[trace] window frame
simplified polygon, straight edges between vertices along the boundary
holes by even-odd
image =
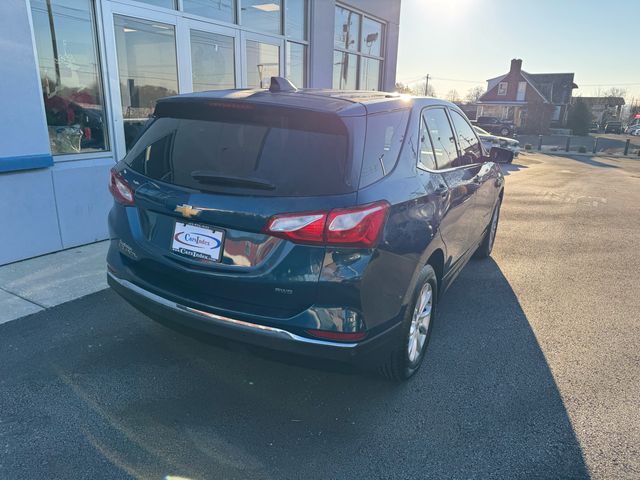
[[[456,152],[459,158],[460,154],[460,149],[458,143],[457,136],[457,132],[454,127],[450,116],[448,111],[449,107],[443,104],[441,105],[430,105],[422,108],[420,112],[420,118],[422,118],[423,113],[427,110],[436,109],[440,109],[444,110],[452,132],[454,135],[454,143],[456,147]],[[438,163],[437,158],[435,154],[435,148],[434,150],[434,157],[437,169],[435,170],[431,170],[424,167],[421,169],[433,173],[438,173],[452,171],[456,170],[461,168],[468,167],[468,165],[444,168],[438,168]],[[430,133],[429,128],[426,128],[431,141],[432,147],[433,149],[433,140]]]
[[[312,0],[306,0],[306,9],[305,16],[306,26],[305,39],[287,36],[286,25],[286,12],[288,0],[281,0],[280,18],[281,28],[278,34],[269,33],[242,25],[241,20],[241,5],[240,0],[234,0],[234,19],[233,23],[185,12],[183,6],[183,0],[176,0],[177,8],[171,9],[141,2],[136,0],[110,0],[110,4],[118,4],[155,12],[163,14],[168,14],[176,16],[178,20],[176,24],[176,34],[180,35],[179,31],[183,28],[178,25],[182,19],[198,21],[216,27],[225,27],[237,30],[238,37],[243,33],[255,34],[269,36],[283,42],[283,53],[287,46],[287,42],[304,45],[306,54],[304,69],[305,86],[295,85],[300,88],[308,87],[310,75],[310,40],[313,27],[312,16]],[[281,76],[287,77],[286,58],[281,70]],[[102,31],[102,11],[100,15],[99,26]],[[238,70],[242,69],[242,64],[238,63]],[[104,34],[100,32],[101,38],[104,38]],[[102,9],[96,7],[96,11]],[[377,21],[381,21],[371,17]]]
[[[431,109],[444,109],[446,115],[453,133],[454,133],[454,142],[456,146],[457,156],[461,155],[458,139],[458,134],[453,123],[450,111],[451,107],[444,105],[432,105],[421,107],[418,118],[418,137],[419,141],[416,158],[416,165],[418,169],[430,173],[437,173],[448,172],[466,168],[484,163],[482,161],[477,163],[446,168],[433,170],[421,165],[420,158],[420,153],[422,122],[424,112]],[[479,138],[472,125],[467,121],[480,145],[481,150],[484,154],[482,143]],[[429,130],[427,127],[427,135],[428,135],[433,149],[433,140]],[[437,158],[435,154],[435,150],[433,150],[435,166],[438,167]],[[456,111],[458,113],[462,112]]]
[[[351,50],[334,46],[336,41],[333,41],[333,52],[337,52],[352,54],[356,55],[357,60],[356,71],[356,91],[361,89],[360,81],[362,58],[367,58],[381,62],[378,77],[378,90],[383,91],[384,68],[386,55],[386,41],[388,33],[388,22],[385,21],[363,11],[340,2],[336,2],[333,10],[335,19],[335,8],[341,8],[350,11],[359,15],[360,17],[358,25],[359,31],[357,42],[357,49]],[[365,18],[381,24],[382,28],[382,37],[380,47],[380,56],[368,54],[362,51],[362,29]],[[335,23],[332,37],[335,38]]]
[[[507,82],[499,82],[498,85],[497,95],[500,96],[506,96],[508,92],[508,87],[509,83]],[[502,88],[504,85],[504,90],[502,90]]]
[[[434,107],[426,107],[421,110],[419,114],[418,120],[419,126],[418,138],[417,161],[417,168],[426,172],[435,173],[440,172],[437,168],[437,164],[435,152],[433,145],[433,140],[424,116],[424,112],[430,108]],[[423,127],[426,131],[426,135],[428,138],[431,146],[431,150],[433,155],[433,161],[437,169],[433,170],[425,166],[421,161],[422,135]]]
[[[462,155],[462,151],[459,142],[459,134],[453,120],[452,111],[460,115],[461,119],[467,123],[475,137],[479,145],[481,153],[484,153],[482,143],[477,134],[477,133],[468,119],[464,118],[467,116],[463,112],[453,109],[447,105],[447,112],[449,119],[451,125],[455,134],[455,138],[458,151],[458,158]],[[480,161],[475,163],[464,165],[458,166],[453,168],[462,168],[467,167],[473,165],[478,165],[485,162]],[[479,156],[482,160],[483,155]]]
[[[106,131],[105,149],[98,151],[56,154],[49,152],[54,164],[72,161],[97,159],[113,157],[117,149],[116,144],[117,140],[114,134],[114,113],[111,107],[113,101],[108,76],[107,48],[104,42],[104,25],[102,8],[96,2],[91,1],[95,34],[97,78],[100,83],[103,100],[104,122],[104,127]],[[44,125],[48,125],[46,118],[46,111],[40,76],[40,63],[36,49],[36,43],[34,26],[32,14],[31,2],[27,1],[27,11],[34,57],[40,92],[40,100],[42,107],[42,113],[45,117]]]

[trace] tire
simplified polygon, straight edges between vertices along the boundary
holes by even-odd
[[[511,131],[507,128],[502,128],[500,131],[501,136],[505,137],[509,136],[510,132]]]
[[[499,218],[501,203],[500,199],[495,207],[486,231],[482,241],[478,248],[474,254],[474,257],[479,259],[488,258],[491,254],[493,247],[499,221]]]
[[[410,304],[405,313],[401,328],[401,334],[388,356],[380,368],[380,374],[391,380],[398,381],[406,380],[415,374],[422,365],[431,334],[437,309],[438,287],[437,278],[434,270],[430,265],[426,265],[421,271],[417,279]],[[419,304],[425,293],[430,295],[429,304],[425,304],[421,312],[416,311],[421,308]],[[428,320],[423,316],[428,307],[429,310]],[[423,329],[416,330],[417,323],[422,323]],[[428,323],[425,329],[423,323]]]

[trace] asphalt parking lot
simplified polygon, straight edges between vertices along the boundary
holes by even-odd
[[[443,300],[425,363],[415,378],[401,385],[333,366],[325,367],[224,342],[203,343],[154,324],[106,290],[0,326],[0,478],[23,479],[46,478],[326,479],[359,478],[527,478],[640,478],[640,297],[638,293],[640,212],[640,160],[526,155],[506,167],[506,193],[493,259],[470,263]]]

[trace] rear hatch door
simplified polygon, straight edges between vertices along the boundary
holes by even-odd
[[[193,102],[159,104],[157,116],[126,157],[121,173],[135,189],[135,207],[128,216],[131,230],[137,244],[144,254],[130,266],[141,279],[177,296],[230,310],[282,318],[293,316],[314,303],[317,283],[324,255],[324,247],[296,244],[261,233],[272,215],[294,212],[326,210],[355,204],[360,165],[362,145],[354,145],[350,132],[358,119],[343,119],[335,114],[239,103]]]

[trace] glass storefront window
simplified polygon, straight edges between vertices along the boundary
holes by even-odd
[[[362,24],[361,52],[368,55],[381,56],[381,46],[383,39],[383,25],[380,23],[368,18],[364,18]]]
[[[231,23],[235,23],[235,0],[183,0],[183,8],[184,12],[202,16]]]
[[[281,0],[240,0],[241,8],[241,24],[246,27],[267,33],[278,34],[282,34],[281,23]]]
[[[176,9],[176,0],[136,0],[136,1],[149,4],[156,6],[172,9]]]
[[[108,149],[108,141],[102,85],[93,7],[91,0],[31,0],[31,6],[35,40],[39,65],[39,69],[51,150],[53,155],[102,151]]]
[[[357,69],[358,55],[338,51],[334,51],[333,74],[333,89],[350,90],[355,90],[357,87]]]
[[[286,0],[285,7],[286,7],[285,16],[286,20],[285,33],[287,37],[299,40],[306,40],[307,36],[307,0]]]
[[[335,13],[334,49],[333,88],[340,89],[354,89],[379,90],[381,86],[381,75],[383,63],[383,59],[374,57],[382,57],[383,53],[382,45],[384,40],[384,24],[340,6],[336,6]]]
[[[178,94],[175,31],[173,26],[115,15],[114,22],[124,128],[126,148],[129,150],[149,117],[153,114],[157,98]]]
[[[235,88],[234,47],[234,38],[222,35],[191,30],[190,38],[191,42],[192,75],[194,92],[200,91]]]
[[[301,44],[291,42],[287,42],[286,59],[287,77],[296,87],[301,88],[306,86],[306,46]]]
[[[334,45],[338,48],[350,50],[358,50],[358,44],[360,28],[360,15],[356,13],[341,7],[336,7],[335,12],[335,26]]]
[[[270,84],[270,80],[272,76],[279,76],[280,72],[279,55],[279,47],[276,45],[247,40],[246,45],[246,53],[247,63],[246,67],[247,77],[247,83],[249,88],[268,88]]]
[[[360,60],[361,64],[360,71],[360,84],[359,88],[365,90],[379,90],[380,65],[382,61],[362,56]]]

